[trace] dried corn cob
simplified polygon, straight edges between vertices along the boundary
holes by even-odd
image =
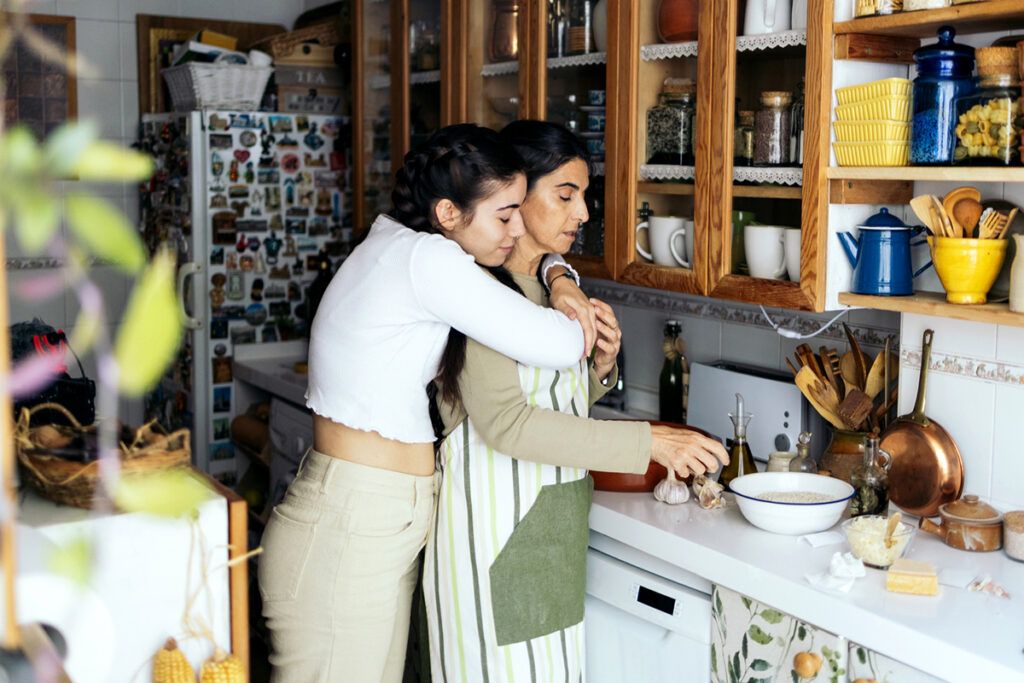
[[[152,683],[195,683],[195,674],[189,662],[183,653],[178,647],[174,638],[168,638],[163,647],[153,656],[152,669]]]
[[[224,652],[218,648],[212,657],[203,664],[200,677],[200,683],[245,683],[245,674],[243,664],[237,656]]]

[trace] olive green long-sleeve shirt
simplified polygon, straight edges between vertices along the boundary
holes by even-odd
[[[648,469],[652,443],[651,426],[645,422],[594,420],[528,405],[521,385],[517,362],[469,338],[467,342],[465,365],[459,380],[462,399],[461,405],[452,405],[442,402],[440,407],[446,435],[469,417],[477,431],[491,448],[514,458],[554,465],[614,472],[643,473]],[[548,306],[547,295],[536,278],[515,274],[516,282],[532,302]],[[608,392],[591,367],[589,374],[591,404]]]

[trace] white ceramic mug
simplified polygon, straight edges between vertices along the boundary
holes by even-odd
[[[790,0],[748,0],[745,12],[744,35],[752,35],[782,32],[790,29],[791,13]]]
[[[691,220],[686,220],[685,225],[686,233],[684,237],[686,252],[686,257],[691,266],[688,267],[693,268],[693,263],[695,259],[694,254],[694,222]]]
[[[806,30],[807,26],[808,0],[793,0],[791,12],[791,19],[790,26],[791,30]]]
[[[656,265],[669,266],[680,266],[688,269],[690,265],[686,259],[685,246],[685,236],[687,232],[687,219],[674,216],[651,216],[648,220],[637,225],[636,230],[638,234],[643,230],[648,230],[648,241],[650,245],[650,252],[646,251],[637,240],[637,250],[643,257],[653,261]]]
[[[749,224],[744,231],[744,243],[746,258],[751,276],[755,278],[779,280],[784,276],[787,270],[785,247],[785,236],[786,228],[782,226],[763,225]]]
[[[799,228],[789,228],[785,231],[784,240],[784,245],[786,260],[786,266],[790,281],[800,282],[801,254],[801,232]]]

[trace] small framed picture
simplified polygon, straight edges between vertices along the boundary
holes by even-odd
[[[231,408],[231,402],[232,386],[223,386],[221,387],[214,387],[213,392],[213,412],[217,413],[230,412]]]
[[[217,418],[213,420],[213,438],[218,441],[228,439],[230,436],[230,425],[229,418]]]

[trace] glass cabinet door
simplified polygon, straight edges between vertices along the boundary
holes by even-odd
[[[408,109],[408,145],[403,151],[414,148],[423,142],[440,127],[441,105],[441,66],[440,61],[441,39],[441,0],[403,0],[406,4],[409,74],[407,105]]]
[[[524,98],[520,91],[521,64],[524,60],[524,31],[528,30],[523,15],[525,0],[470,0],[468,14],[470,48],[467,52],[467,81],[466,120],[498,130],[511,121],[526,115]]]
[[[388,2],[377,0],[360,0],[360,11],[357,18],[359,35],[355,49],[359,51],[355,83],[360,89],[358,102],[353,115],[361,118],[359,128],[361,132],[360,168],[356,169],[358,174],[355,202],[359,201],[356,230],[368,229],[376,216],[390,208],[390,191],[392,180],[392,118],[391,83],[393,77],[391,55],[392,48],[391,9]]]
[[[594,162],[586,198],[590,219],[579,232],[570,253],[598,264],[603,262],[605,251],[605,188],[604,175],[606,146],[607,96],[608,0],[544,0],[541,4],[544,8],[543,25],[544,37],[537,49],[543,51],[545,68],[537,91],[539,111],[532,113],[546,120],[564,125],[580,138]]]

